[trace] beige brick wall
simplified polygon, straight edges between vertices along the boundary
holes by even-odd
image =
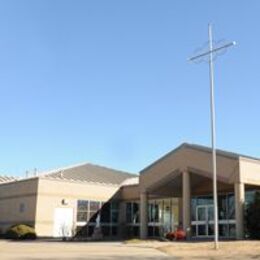
[[[140,198],[140,190],[139,185],[131,185],[127,186],[123,186],[120,191],[120,195],[122,200],[127,200],[125,201],[129,200],[131,201],[134,200],[139,200]]]
[[[36,231],[39,236],[52,236],[54,227],[54,216],[55,208],[68,207],[73,208],[74,214],[74,222],[76,223],[77,200],[80,199],[86,200],[107,201],[113,197],[118,191],[118,186],[111,185],[105,184],[91,184],[87,183],[71,182],[58,180],[54,180],[40,179],[39,181],[37,202],[36,219]],[[62,201],[64,198],[67,202],[67,205],[62,205]]]
[[[33,179],[21,180],[23,181],[1,184],[0,187],[0,228],[4,231],[9,227],[15,224],[24,223],[31,224],[29,225],[34,225],[35,220],[36,208],[36,201],[38,182],[38,178],[31,178]],[[20,211],[21,204],[23,204],[24,210]]]
[[[260,185],[260,163],[259,161],[241,157],[239,161],[240,167],[240,182],[253,185]]]

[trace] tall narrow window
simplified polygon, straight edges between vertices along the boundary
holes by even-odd
[[[87,222],[88,220],[88,206],[89,204],[87,200],[78,200],[77,211],[77,222]]]

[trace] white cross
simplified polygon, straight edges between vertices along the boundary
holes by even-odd
[[[204,52],[190,58],[189,57],[189,61],[195,61],[204,57],[209,57],[210,82],[210,99],[211,121],[211,132],[212,154],[212,160],[213,182],[213,187],[214,209],[214,241],[215,249],[219,249],[218,238],[218,209],[217,186],[217,179],[216,156],[216,142],[215,113],[215,109],[214,86],[214,77],[213,58],[213,54],[218,52],[221,50],[226,49],[236,44],[235,42],[231,42],[215,48],[213,46],[212,27],[210,23],[208,26],[209,48],[208,50]]]

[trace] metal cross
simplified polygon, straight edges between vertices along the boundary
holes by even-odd
[[[196,61],[205,57],[209,58],[208,63],[209,61],[210,81],[210,99],[211,121],[211,132],[212,154],[212,160],[213,182],[213,188],[214,210],[214,243],[215,249],[219,249],[218,238],[218,209],[217,186],[217,179],[216,156],[216,139],[215,116],[215,108],[214,85],[214,74],[213,59],[213,55],[218,53],[219,51],[224,50],[236,44],[235,42],[226,43],[221,46],[213,47],[212,26],[210,23],[208,26],[208,38],[209,36],[208,50],[204,52],[189,58],[189,61]]]

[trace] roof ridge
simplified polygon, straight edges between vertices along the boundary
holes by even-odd
[[[122,173],[129,175],[136,175],[136,174],[128,172],[122,170],[118,170],[113,168],[101,165],[91,163],[87,163],[90,165],[101,168],[117,172]]]
[[[52,170],[48,170],[36,173],[38,174],[38,178],[39,177],[52,174],[55,173],[67,170],[74,168],[75,168],[86,165],[91,164],[87,162],[83,162],[85,163],[80,163],[67,166],[53,169]]]
[[[109,167],[93,163],[85,162],[84,163],[80,163],[63,167],[58,168],[50,170],[43,171],[38,173],[39,178],[41,176],[48,175],[59,172],[75,168],[80,167],[86,165],[88,165],[105,169],[112,171],[121,173],[126,174],[131,176],[132,175],[136,175],[136,174],[128,172],[121,170],[119,170]]]
[[[216,151],[218,154],[222,154],[228,156],[237,157],[241,157],[253,159],[259,161],[260,159],[260,158],[254,157],[255,156],[246,155],[235,152],[225,150],[217,148],[216,147]],[[211,147],[198,144],[194,143],[184,143],[184,145],[195,149],[205,149],[203,150],[211,151],[212,148]]]
[[[75,180],[94,183],[109,183],[118,185],[126,179],[138,176],[138,175],[111,168],[90,163],[82,163],[84,164],[79,164],[72,166],[56,169],[49,171],[43,172],[37,176],[41,178],[58,179],[71,181],[69,180],[77,181]]]

